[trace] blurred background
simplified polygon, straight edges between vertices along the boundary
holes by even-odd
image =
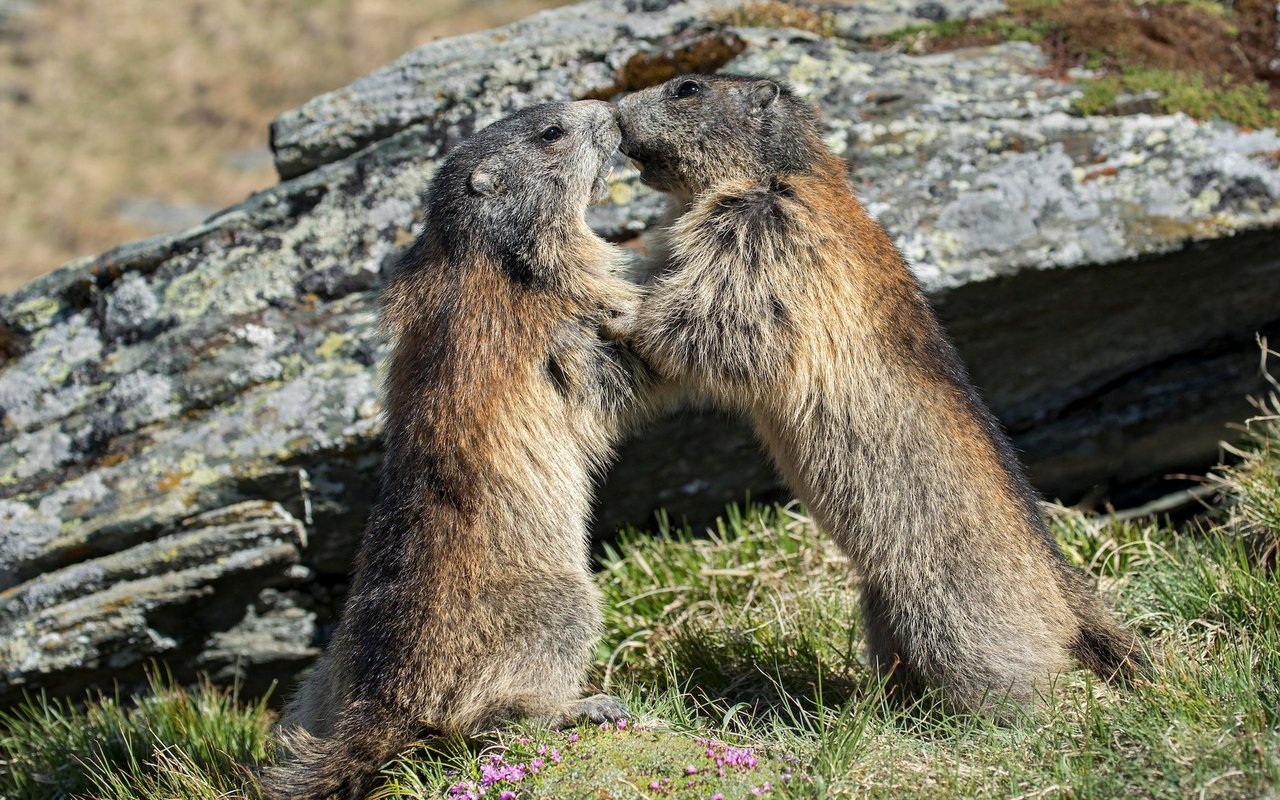
[[[217,210],[277,182],[266,140],[273,117],[323,92],[337,88],[428,40],[502,25],[563,0],[239,0],[0,0],[0,269],[0,294],[75,258],[95,254],[122,242],[193,225]]]

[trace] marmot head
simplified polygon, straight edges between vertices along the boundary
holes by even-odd
[[[581,232],[588,233],[584,215],[589,204],[604,191],[610,158],[621,140],[612,106],[599,100],[545,104],[523,109],[486,127],[456,147],[433,180],[427,196],[427,236],[432,236],[453,255],[460,258],[485,251],[515,269],[539,271],[552,265],[526,262],[545,261],[549,244]]]
[[[787,84],[762,77],[694,74],[681,76],[624,98],[619,105],[619,124],[623,133],[622,151],[640,165],[642,181],[658,190],[690,197],[727,180],[764,178],[770,175],[809,171],[826,152],[818,133],[813,110],[795,96]]]

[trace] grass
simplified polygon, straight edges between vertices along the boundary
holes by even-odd
[[[1280,585],[1276,569],[1280,518],[1280,385],[1253,421],[1232,463],[1206,477],[1219,496],[1203,515],[1174,527],[1166,521],[1088,517],[1063,508],[1054,513],[1054,530],[1068,557],[1097,576],[1102,591],[1162,654],[1158,678],[1118,693],[1078,672],[1063,676],[1048,707],[1008,726],[889,704],[865,664],[848,563],[796,508],[732,508],[715,529],[699,535],[661,521],[655,534],[627,531],[603,554],[599,581],[608,601],[607,633],[599,651],[594,682],[622,695],[639,717],[625,728],[583,728],[568,734],[516,725],[477,747],[449,741],[420,744],[389,765],[380,798],[546,798],[838,798],[871,797],[1241,798],[1274,797],[1280,784]],[[0,720],[0,798],[98,797],[113,800],[254,797],[240,766],[268,758],[270,710],[205,684],[186,691],[161,680],[133,703],[98,697],[83,706],[37,699]]]
[[[180,688],[164,677],[156,676],[148,694],[124,704],[118,696],[96,696],[86,706],[41,697],[0,716],[0,797],[10,800],[46,800],[50,798],[219,797],[243,784],[244,773],[239,765],[263,761],[270,752],[272,719],[265,697],[245,704],[235,692],[203,683],[191,689]]]
[[[1270,106],[1266,85],[1257,82],[1243,83],[1226,74],[1213,78],[1208,78],[1200,74],[1148,68],[1126,68],[1118,74],[1084,81],[1084,92],[1074,103],[1075,110],[1087,115],[1105,113],[1112,109],[1121,93],[1135,94],[1149,91],[1156,92],[1158,108],[1168,113],[1180,111],[1198,119],[1219,118],[1242,126],[1256,128],[1280,126],[1280,111]]]

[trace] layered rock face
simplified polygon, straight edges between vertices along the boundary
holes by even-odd
[[[678,71],[719,69],[785,78],[822,110],[828,144],[847,158],[856,190],[904,250],[960,345],[976,382],[1011,431],[1045,493],[1070,496],[1212,461],[1225,424],[1249,413],[1244,397],[1258,386],[1257,332],[1280,334],[1280,136],[1176,116],[1077,117],[1070,109],[1079,85],[1044,77],[1042,52],[1025,42],[920,57],[864,47],[865,38],[945,15],[992,13],[1000,4],[865,0],[825,18],[821,34],[787,28],[725,26],[737,4],[713,0],[595,0],[534,16],[508,28],[424,45],[395,63],[279,118],[271,138],[282,182],[188,231],[134,244],[65,267],[0,301],[0,706],[34,688],[61,694],[140,677],[148,658],[163,658],[180,678],[201,670],[248,677],[253,689],[294,675],[318,650],[340,601],[380,465],[376,291],[382,276],[419,229],[418,197],[445,152],[468,133],[518,107],[539,101],[608,96],[661,81]],[[655,424],[625,447],[602,491],[598,530],[647,521],[655,507],[703,520],[732,500],[782,495],[749,432],[730,420],[689,412]],[[616,242],[632,239],[657,222],[662,203],[627,171],[616,171],[608,204],[592,210],[594,227]]]

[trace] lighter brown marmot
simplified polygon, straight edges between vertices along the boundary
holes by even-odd
[[[587,523],[595,478],[608,461],[644,375],[625,348],[601,336],[601,324],[634,301],[636,288],[618,275],[621,252],[592,233],[584,218],[620,138],[611,106],[585,101],[536,106],[496,122],[457,147],[436,175],[426,196],[426,226],[383,291],[382,323],[394,342],[386,372],[385,456],[379,496],[371,512],[339,628],[317,669],[287,709],[281,728],[286,760],[261,776],[268,797],[364,800],[382,764],[420,735],[476,734],[514,717],[533,717],[558,725],[625,718],[619,701],[604,695],[580,697],[602,621],[599,593],[590,576]]]
[[[1083,573],[1064,561],[1008,439],[978,394],[901,254],[853,196],[841,160],[823,146],[813,111],[780,82],[752,77],[687,75],[626,97],[619,103],[624,152],[640,165],[642,181],[670,195],[673,218],[655,247],[662,257],[636,318],[632,347],[657,372],[726,408],[746,412],[786,481],[857,568],[871,661],[896,687],[939,689],[954,709],[997,709],[1006,696],[1025,703],[1076,659],[1107,680],[1126,678],[1147,665],[1134,634],[1114,620]]]

